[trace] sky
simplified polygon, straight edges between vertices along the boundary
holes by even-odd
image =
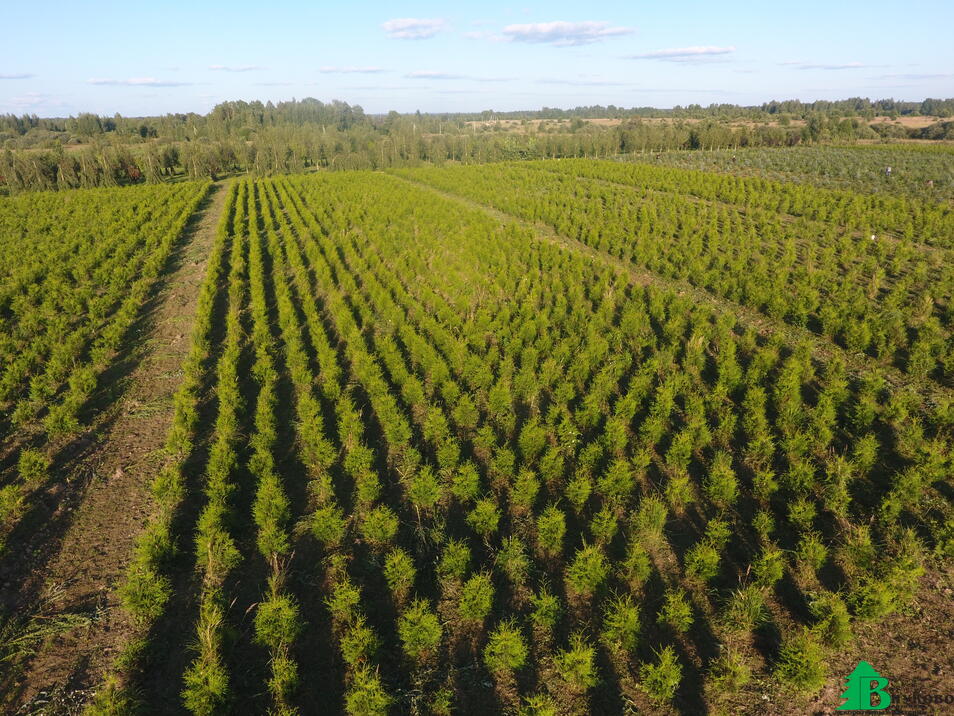
[[[291,0],[159,0],[152,3],[50,0],[41,4],[8,3],[0,12],[0,113],[70,116],[84,111],[135,116],[194,111],[203,113],[224,100],[340,99],[372,113],[510,110],[602,104],[629,107],[724,103],[751,104],[794,98],[808,101],[856,96],[910,100],[954,96],[954,1],[804,0],[795,3],[739,1],[523,2],[330,2]]]

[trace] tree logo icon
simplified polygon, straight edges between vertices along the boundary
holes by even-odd
[[[846,679],[846,687],[840,696],[848,700],[836,710],[853,711],[851,710],[884,710],[891,704],[891,695],[885,690],[890,680],[882,677],[867,661],[860,661],[857,666]],[[874,694],[878,695],[879,699],[877,704],[872,704],[872,698]]]

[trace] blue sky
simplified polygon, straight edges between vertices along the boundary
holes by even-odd
[[[132,116],[181,111],[206,112],[220,100],[277,100],[310,96],[323,100],[340,99],[374,112],[512,110],[599,104],[669,107],[678,104],[724,102],[752,105],[773,99],[833,99],[856,96],[915,100],[954,96],[954,4],[951,0],[898,2],[843,0],[776,2],[543,2],[421,3],[213,0],[87,3],[55,1],[41,4],[9,3],[3,10],[0,49],[0,112],[64,116],[84,111]]]

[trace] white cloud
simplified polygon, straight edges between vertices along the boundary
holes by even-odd
[[[142,78],[117,79],[103,78],[92,78],[87,80],[87,84],[105,86],[139,86],[162,87],[174,87],[191,85],[194,83],[161,80],[149,77]]]
[[[447,28],[447,21],[439,18],[396,18],[384,22],[381,26],[390,38],[399,39],[428,39]]]
[[[514,79],[507,77],[483,77],[450,73],[440,71],[424,70],[419,71],[413,71],[406,74],[405,78],[416,79],[445,80],[465,80],[479,82],[506,82]]]
[[[408,78],[417,79],[433,79],[444,80],[465,79],[467,78],[463,75],[448,73],[437,71],[424,70],[420,71],[414,71],[404,75]]]
[[[9,98],[8,106],[13,107],[19,110],[36,110],[42,108],[51,109],[55,108],[57,109],[65,107],[66,103],[61,100],[55,99],[50,95],[36,92],[27,92],[22,95]]]
[[[29,73],[0,73],[0,80],[13,80],[28,79],[33,77],[36,75]]]
[[[800,70],[823,70],[836,71],[854,69],[861,69],[877,67],[884,67],[884,65],[869,65],[858,62],[854,62],[841,64],[822,64],[808,63],[797,61],[788,61],[779,63],[782,66],[792,66]]]
[[[657,60],[673,62],[698,62],[713,57],[727,55],[736,51],[734,46],[692,46],[680,48],[670,48],[627,56],[628,59],[651,60]]]
[[[876,80],[885,79],[921,80],[938,79],[946,79],[954,77],[954,74],[950,73],[941,73],[937,74],[886,74],[867,78]]]
[[[626,86],[628,83],[595,79],[581,79],[577,80],[571,79],[551,79],[550,78],[537,80],[538,83],[585,87],[591,86],[596,87]]]
[[[266,69],[263,67],[255,65],[232,66],[220,65],[212,65],[207,68],[214,71],[237,72],[246,72]]]
[[[514,41],[533,43],[551,44],[557,46],[573,46],[598,42],[608,37],[618,36],[633,33],[633,28],[611,26],[609,22],[597,21],[567,22],[562,21],[508,25],[503,28],[503,35]]]
[[[384,68],[372,66],[324,66],[318,69],[320,73],[361,74],[368,74],[381,73],[386,71]]]

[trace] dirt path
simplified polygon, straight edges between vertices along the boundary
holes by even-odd
[[[57,552],[40,578],[46,596],[37,608],[33,623],[69,623],[70,616],[84,615],[77,628],[67,629],[45,639],[25,668],[13,698],[25,705],[24,712],[71,712],[71,694],[81,699],[81,694],[96,684],[130,629],[115,590],[122,578],[134,544],[153,506],[149,487],[160,465],[161,452],[172,417],[172,398],[181,378],[181,365],[188,352],[197,299],[227,192],[225,182],[212,187],[210,198],[189,226],[151,303],[136,348],[143,350],[114,409],[116,414],[101,444],[84,461],[94,475]]]
[[[681,280],[665,278],[634,264],[593,248],[579,241],[557,233],[547,225],[523,219],[466,197],[436,188],[426,183],[391,173],[397,179],[431,191],[440,196],[486,213],[503,221],[513,222],[533,229],[538,239],[587,256],[626,274],[633,283],[643,286],[651,286],[689,296],[698,302],[712,306],[720,312],[735,316],[741,324],[751,327],[764,337],[779,332],[792,344],[805,343],[811,345],[814,355],[826,361],[838,356],[843,359],[849,371],[858,376],[870,375],[874,371],[880,372],[894,388],[914,388],[920,395],[933,400],[954,398],[954,390],[930,380],[920,379],[904,373],[896,368],[881,363],[864,354],[848,351],[824,337],[807,330],[772,318],[756,310],[723,298]]]

